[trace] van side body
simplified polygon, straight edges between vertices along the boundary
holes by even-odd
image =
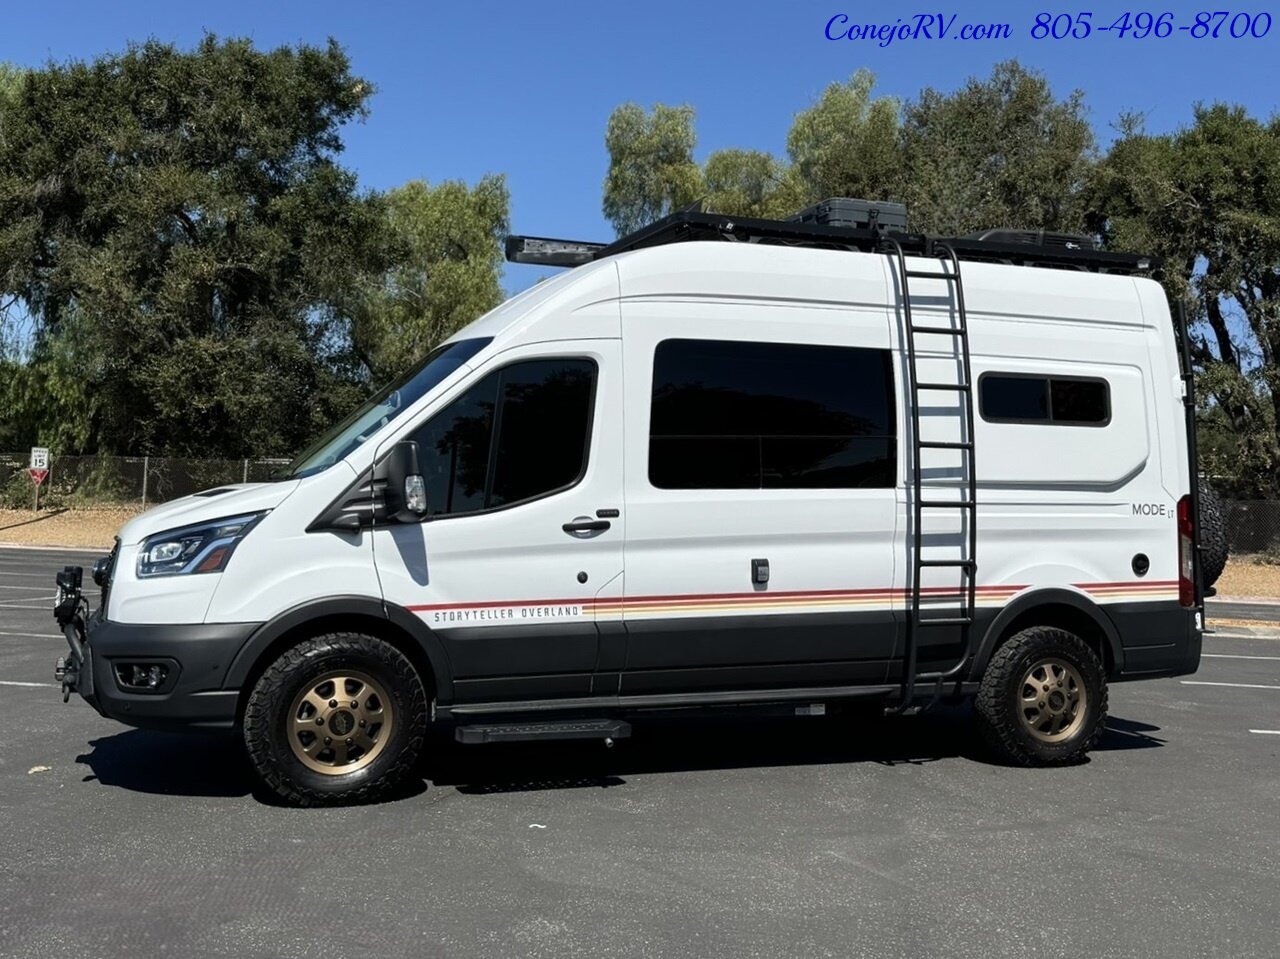
[[[93,655],[86,696],[103,714],[137,726],[235,728],[256,679],[283,650],[319,629],[359,629],[403,650],[429,685],[435,717],[464,723],[488,716],[608,715],[627,708],[880,698],[890,703],[901,687],[911,584],[910,402],[900,281],[887,256],[742,243],[687,242],[614,255],[539,284],[462,330],[452,341],[489,341],[465,362],[341,460],[312,475],[170,502],[133,520],[121,531],[103,609],[89,631]],[[974,262],[963,267],[975,405],[977,605],[967,648],[960,627],[921,631],[918,654],[921,670],[962,668],[937,694],[971,696],[997,647],[1026,626],[1059,626],[1086,640],[1113,681],[1188,674],[1198,667],[1201,633],[1196,610],[1180,604],[1176,504],[1191,488],[1176,337],[1162,290],[1147,278]],[[140,546],[150,536],[200,519],[264,513],[219,574],[147,578],[137,575]],[[369,491],[369,471],[399,441],[415,438],[428,462],[429,515],[423,520],[347,528],[324,519]],[[917,323],[954,320],[955,302],[946,282],[918,280],[911,291]],[[133,659],[174,663],[167,686],[150,692],[122,689],[115,666]],[[923,606],[941,617],[956,604],[956,576],[939,569],[920,583]],[[921,411],[921,439],[957,439],[955,413],[944,399]],[[955,457],[931,448],[920,462],[936,489],[961,488]],[[918,356],[922,376],[956,378],[956,352],[946,341]],[[920,531],[939,550],[962,541],[961,519],[940,517]],[[920,271],[936,261],[908,259]]]

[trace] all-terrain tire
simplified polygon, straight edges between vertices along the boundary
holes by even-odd
[[[1199,529],[1203,583],[1206,589],[1213,586],[1224,570],[1229,554],[1229,549],[1225,513],[1221,500],[1213,489],[1202,482],[1199,488]]]
[[[360,804],[383,798],[411,775],[422,751],[428,716],[425,687],[411,661],[395,647],[378,638],[354,632],[337,632],[310,638],[284,651],[259,677],[247,701],[243,721],[243,736],[252,764],[264,784],[287,803],[303,806]],[[297,736],[294,711],[299,698],[325,676],[335,674],[368,677],[371,688],[381,687],[388,701],[376,703],[388,720],[389,733],[367,763],[346,774],[336,763],[330,772],[320,772],[305,765],[291,745],[290,736]],[[349,688],[359,695],[359,683],[354,680]],[[320,733],[331,732],[326,726],[320,726]],[[342,722],[352,724],[349,716]]]
[[[1107,686],[1102,666],[1096,654],[1076,635],[1055,627],[1039,626],[1022,630],[997,649],[983,676],[976,702],[978,720],[985,741],[998,757],[1013,764],[1027,766],[1067,765],[1081,761],[1102,734],[1107,711]],[[1076,675],[1066,685],[1077,685],[1083,698],[1079,725],[1060,741],[1044,741],[1045,732],[1036,733],[1028,724],[1024,693],[1031,690],[1039,697],[1038,682],[1031,686],[1025,682],[1033,671],[1040,671],[1046,680],[1043,692],[1047,695],[1061,685],[1039,667],[1044,663],[1059,663],[1064,667],[1062,675],[1073,669]],[[1040,715],[1032,702],[1030,715]]]

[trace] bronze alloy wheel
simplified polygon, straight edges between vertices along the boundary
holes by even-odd
[[[325,775],[345,775],[365,767],[376,759],[390,738],[395,719],[390,698],[381,684],[367,674],[352,670],[330,671],[307,684],[295,698],[284,718],[287,728],[286,734],[294,755],[309,769]]]
[[[1084,723],[1088,705],[1088,697],[1084,681],[1076,667],[1061,659],[1047,658],[1038,661],[1026,671],[1020,686],[1019,716],[1025,729],[1036,739],[1045,743],[1055,743],[1070,739]]]

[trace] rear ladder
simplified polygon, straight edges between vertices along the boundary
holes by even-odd
[[[896,268],[900,284],[906,348],[911,425],[910,461],[912,512],[912,567],[901,698],[889,711],[893,713],[917,712],[916,686],[929,681],[935,684],[930,706],[941,696],[946,681],[959,675],[972,654],[971,639],[975,615],[977,566],[976,555],[976,486],[973,390],[967,320],[959,260],[953,248],[943,243],[933,244],[932,251],[939,259],[939,270],[908,270],[902,246],[890,236],[884,239]],[[912,311],[911,279],[942,280],[954,289],[955,325],[917,325]],[[917,674],[918,648],[922,629],[956,627],[960,630],[962,653],[956,664],[946,671]],[[954,569],[960,577],[956,592],[960,607],[955,615],[929,617],[922,614],[922,578],[925,569]],[[956,439],[921,440],[921,394],[955,394],[958,400]],[[925,517],[960,512],[963,555],[959,558],[936,559],[925,556]],[[923,450],[945,450],[960,453],[962,476],[957,500],[944,497],[940,492],[956,488],[927,485],[922,466]],[[922,381],[919,374],[919,336],[932,343],[949,342],[959,364],[959,378],[954,381]]]

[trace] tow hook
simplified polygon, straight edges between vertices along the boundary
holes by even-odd
[[[76,690],[79,674],[78,666],[63,656],[59,656],[56,661],[54,669],[54,675],[61,685],[64,703],[68,702],[72,691]]]

